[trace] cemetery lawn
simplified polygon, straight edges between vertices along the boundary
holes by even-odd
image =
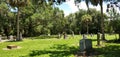
[[[59,39],[52,37],[44,39],[40,39],[42,38],[46,38],[44,37],[32,37],[33,39],[34,40],[30,39],[23,39],[23,41],[15,42],[6,42],[0,43],[0,57],[75,57],[76,52],[79,50],[79,40],[83,38],[79,35],[75,35],[74,38],[72,36],[68,36],[69,39]],[[112,41],[107,43],[101,43],[102,45],[102,47],[97,47],[96,44],[97,44],[96,42],[96,38],[97,36],[96,35],[92,37],[88,36],[89,39],[92,39],[93,47],[94,49],[100,53],[101,54],[97,57],[120,57],[120,44],[118,43],[112,43]],[[7,45],[16,45],[20,47],[19,49],[5,50],[7,49],[5,49]],[[118,34],[115,38],[115,35],[106,35],[106,39],[109,40],[116,39],[117,36],[118,38]]]

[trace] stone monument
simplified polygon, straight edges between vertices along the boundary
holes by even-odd
[[[92,40],[90,39],[86,39],[88,38],[84,35],[83,34],[83,38],[84,39],[80,40],[80,51],[82,52],[87,51],[92,49]]]
[[[13,35],[11,35],[9,36],[11,41],[13,41]]]
[[[19,36],[21,40],[23,39],[22,34],[21,32],[20,35],[21,36]]]
[[[58,34],[58,39],[62,38],[61,37],[61,34],[59,32]]]
[[[0,43],[2,40],[2,36],[0,34]]]
[[[92,47],[92,40],[87,38],[84,34],[83,36],[83,38],[84,39],[80,40],[79,45],[80,43],[80,51],[77,52],[77,56],[75,57],[95,57],[93,56],[98,57],[97,54],[98,56],[98,52],[95,51]]]

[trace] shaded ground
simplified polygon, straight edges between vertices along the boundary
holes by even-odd
[[[95,50],[97,50],[101,53],[103,57],[120,57],[120,46],[114,45],[110,45],[102,48],[98,48]]]
[[[79,50],[77,46],[77,48],[72,46],[71,47],[66,45],[54,45],[53,48],[52,46],[50,50],[33,50],[29,53],[28,57],[41,56],[39,55],[49,54],[49,57],[69,57],[72,53],[75,57],[75,55],[78,51]],[[99,53],[98,57],[120,57],[120,53],[119,55],[120,51],[120,46],[113,45],[109,45],[111,46],[107,46],[102,48],[98,48],[94,49],[98,52],[99,52]],[[25,56],[20,56],[23,57],[27,57]],[[95,56],[97,56],[96,54]]]
[[[119,44],[120,43],[120,39],[115,39],[107,41],[107,43],[118,43]]]
[[[59,44],[55,44],[57,45],[53,45],[52,48],[51,46],[49,50],[32,50],[29,54],[28,56],[31,57],[38,56],[46,54],[49,54],[49,57],[68,57],[72,54],[73,55],[75,55],[78,50],[78,46],[77,48],[73,46],[69,46],[65,44],[60,44],[62,45]],[[23,57],[27,57],[25,56],[20,56]]]
[[[32,39],[23,39],[23,41],[13,42],[15,41],[11,42],[9,41],[2,43],[0,43],[0,57],[75,57],[75,55],[79,50],[79,40],[83,37],[79,36],[75,36],[74,38],[66,39],[57,39],[53,38],[47,39],[40,39],[40,37],[37,38],[39,39],[30,40]],[[97,47],[96,44],[97,43],[96,40],[96,36],[90,38],[89,36],[88,38],[92,39],[93,44],[93,48],[101,54],[97,57],[120,57],[120,44],[118,43],[109,42],[105,43],[101,43],[105,45],[105,47]],[[4,48],[8,45],[10,45],[13,44],[23,47],[21,49],[9,50],[3,50],[3,48]],[[107,36],[106,38],[109,40],[115,39],[114,36],[114,35],[112,36]]]

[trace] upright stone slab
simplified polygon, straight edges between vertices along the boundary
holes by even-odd
[[[87,39],[87,36],[86,38],[84,34],[83,37],[83,38],[84,39],[80,40],[80,50],[81,52],[89,50],[93,49],[92,48],[92,40],[91,39]]]
[[[2,40],[2,36],[0,34],[0,43]]]
[[[9,36],[11,41],[13,41],[13,35],[11,35]]]
[[[84,39],[80,40],[80,50],[81,52],[87,50],[92,49],[92,41],[89,39]]]
[[[22,37],[22,33],[20,33],[20,39],[24,38]]]

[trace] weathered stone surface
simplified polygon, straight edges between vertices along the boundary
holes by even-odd
[[[80,50],[81,52],[86,51],[92,49],[92,40],[88,39],[84,39],[80,40],[80,44],[79,42],[80,46]]]
[[[0,34],[0,43],[2,40],[2,36]]]
[[[12,42],[13,39],[13,35],[10,35],[9,37]]]

